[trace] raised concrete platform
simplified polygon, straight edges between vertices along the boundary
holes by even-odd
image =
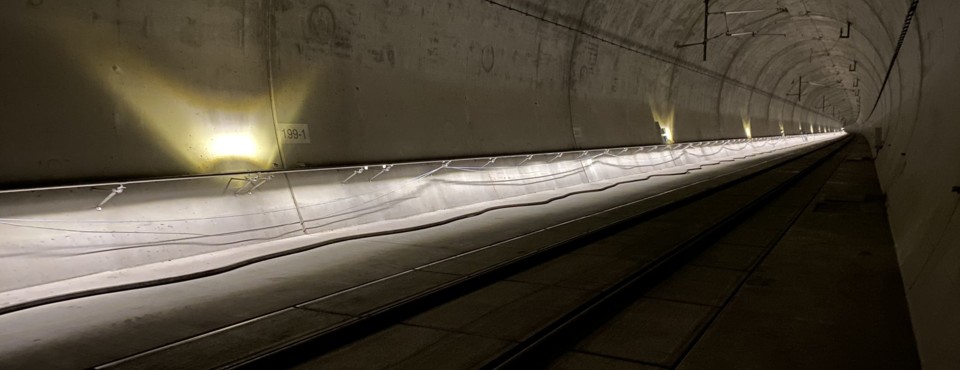
[[[629,186],[620,186],[597,193],[582,194],[539,206],[500,210],[433,229],[396,236],[379,237],[335,244],[295,255],[267,261],[215,276],[176,284],[62,302],[0,316],[0,326],[5,334],[0,339],[0,367],[78,368],[97,366],[121,358],[197,336],[223,335],[242,345],[209,347],[211,351],[257,351],[280,338],[296,337],[349,320],[351,313],[361,312],[377,302],[346,301],[341,307],[343,314],[312,314],[293,307],[324,299],[336,299],[339,293],[350,292],[386,278],[402,277],[428,265],[432,267],[416,274],[438,282],[446,275],[440,270],[453,257],[535,230],[591,215],[688,184],[703,188],[713,181],[727,177],[734,171],[747,169],[759,165],[761,161],[734,161],[671,177],[658,177]],[[612,210],[605,215],[606,221],[587,221],[562,228],[552,228],[551,236],[571,237],[595,227],[683,196],[684,191],[672,191],[665,197]],[[187,364],[201,368],[200,358],[181,358]],[[551,242],[551,238],[537,240],[543,233],[529,236],[534,244]],[[232,331],[240,323],[262,330]],[[206,359],[229,354],[210,352]],[[300,319],[317,325],[296,325]],[[506,256],[492,256],[488,264]],[[516,249],[524,249],[520,242]]]
[[[918,368],[918,364],[892,247],[870,162],[863,160],[858,143],[826,171],[820,171],[822,191],[814,180],[800,184],[808,192],[789,191],[615,319],[612,324],[554,363],[554,368],[622,368],[626,369],[691,368]],[[217,356],[260,351],[279,341],[339,325],[396,299],[498,262],[553,239],[534,234],[507,247],[472,253],[473,259],[448,259],[515,232],[516,223],[550,220],[577,210],[594,210],[641,195],[633,189],[622,188],[615,191],[575,197],[540,207],[513,209],[427,232],[343,243],[192,282],[76,300],[0,316],[0,368],[88,368],[186,338],[197,338],[159,354],[158,361],[119,363],[119,367],[148,364],[158,367],[216,367]],[[405,366],[426,368],[441,358],[453,368],[469,368],[490,359],[481,354],[495,352],[524,335],[522,326],[504,324],[520,316],[532,327],[562,312],[575,296],[596,288],[583,275],[617,272],[591,266],[619,261],[626,265],[648,258],[615,241],[591,245],[557,264],[568,268],[535,270],[470,295],[467,304],[453,311],[433,310],[365,340],[371,351],[362,357],[333,354],[323,362],[342,368],[381,368],[402,362]],[[651,205],[636,205],[595,216],[589,221],[555,231],[572,235]],[[745,164],[730,163],[728,168],[719,167],[690,175],[706,179]],[[637,240],[664,237],[656,232],[628,235]],[[477,320],[466,324],[459,315],[470,311]],[[535,302],[543,311],[517,310]],[[446,330],[432,328],[440,322]]]
[[[109,290],[115,286],[140,287],[162,279],[182,281],[184,276],[198,277],[240,267],[248,263],[344,240],[402,231],[446,222],[496,208],[535,205],[580,192],[597,192],[621,182],[664,183],[663,179],[733,160],[750,164],[756,158],[834,138],[835,133],[799,137],[768,138],[736,143],[691,143],[668,147],[642,147],[617,155],[623,150],[599,151],[583,159],[574,159],[577,153],[567,153],[568,161],[543,155],[530,159],[502,158],[497,162],[462,160],[450,163],[412,164],[386,172],[374,181],[357,178],[345,170],[285,174],[303,180],[301,185],[290,187],[277,180],[264,183],[253,195],[233,196],[219,182],[228,178],[183,179],[157,183],[129,184],[127,190],[101,213],[81,204],[98,201],[103,194],[77,188],[5,194],[0,190],[0,295],[0,314],[15,310],[21,303],[84,292]],[[501,223],[496,228],[509,228],[516,236],[571,219],[565,213],[541,222]],[[294,227],[280,235],[260,222],[286,212],[285,228]],[[282,197],[292,197],[291,190],[298,193],[288,208],[282,204]],[[310,192],[323,195],[323,199],[307,196]],[[231,240],[216,240],[216,234]],[[598,204],[597,210],[612,206]],[[325,227],[315,227],[322,219]],[[304,216],[298,223],[297,211]]]
[[[872,169],[857,150],[848,150],[830,167],[798,186],[802,191],[789,191],[613,320],[611,324],[553,365],[558,368],[853,368],[918,368],[896,263],[876,189],[868,186]],[[0,367],[78,368],[91,366],[196,335],[202,336],[160,354],[159,361],[120,363],[120,367],[151,363],[160,367],[216,367],[218,355],[256,352],[277,342],[339,325],[393,300],[515,256],[551,239],[532,236],[526,241],[473,253],[470,259],[448,259],[450,255],[467,251],[519,230],[509,227],[521,220],[568,218],[575,212],[592,212],[638,194],[624,190],[578,197],[536,208],[517,209],[429,232],[335,245],[277,261],[270,261],[211,279],[62,303],[0,317],[6,335],[0,341]],[[624,266],[648,258],[616,241],[596,243],[558,261],[553,268],[535,269],[468,295],[461,306],[430,311],[363,341],[370,351],[333,354],[323,362],[336,368],[385,368],[399,363],[412,368],[436,367],[468,368],[490,360],[487,356],[522,338],[527,328],[515,324],[520,317],[527,326],[537,326],[569,308],[569,298],[598,288],[583,277],[617,273],[616,269],[594,269],[622,262]],[[649,206],[637,204],[555,230],[559,234],[580,232]],[[667,236],[659,232],[625,232],[638,241]],[[532,304],[543,309],[535,312],[523,308]],[[257,320],[231,326],[265,313]],[[462,320],[465,311],[475,320]]]

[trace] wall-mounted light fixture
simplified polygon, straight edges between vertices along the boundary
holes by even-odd
[[[256,158],[258,151],[257,145],[252,135],[244,134],[225,134],[219,135],[212,138],[209,148],[209,152],[212,157],[220,159],[235,158]]]
[[[660,126],[660,132],[661,140],[662,144],[666,145],[671,144],[671,137],[669,132],[667,128],[665,127]],[[658,121],[657,123],[658,127],[660,125]]]

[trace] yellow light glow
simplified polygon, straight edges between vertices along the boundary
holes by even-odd
[[[663,130],[663,136],[667,138],[666,139],[665,144],[672,144],[674,143],[673,134],[670,128],[665,126],[661,126]]]
[[[752,128],[751,119],[748,113],[747,114],[747,109],[742,109],[741,114],[742,124],[746,138],[751,139],[752,137]]]
[[[229,134],[225,135],[218,135],[211,140],[211,144],[209,148],[210,155],[216,158],[244,158],[253,159],[257,158],[257,146],[255,141],[250,135],[234,134]]]
[[[665,103],[658,103],[653,98],[649,99],[649,103],[653,117],[661,129],[666,139],[665,144],[673,144],[674,142],[675,108],[671,104]]]
[[[159,68],[136,48],[101,48],[96,42],[116,36],[79,23],[80,19],[59,19],[46,25],[42,35],[61,47],[85,68],[89,79],[124,107],[131,110],[151,133],[156,141],[193,173],[203,173],[221,171],[246,171],[272,168],[278,161],[280,153],[275,140],[270,93],[269,89],[233,91],[229,94],[222,94],[217,90],[208,90]],[[282,85],[290,98],[283,99],[285,116],[299,117],[308,96],[312,96],[320,72],[312,71],[276,79],[275,84]],[[117,61],[112,67],[104,65],[103,60]],[[230,161],[229,166],[224,168],[223,159],[243,161]],[[76,29],[89,33],[78,38]],[[222,135],[225,133],[240,133],[245,135]]]

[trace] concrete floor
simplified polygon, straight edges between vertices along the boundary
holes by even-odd
[[[858,137],[814,199],[727,305],[680,364],[681,369],[729,368],[830,369],[914,369],[920,366],[893,242],[876,173],[866,141]]]
[[[612,368],[635,369],[912,369],[920,367],[894,251],[875,174],[864,142],[858,139],[836,157],[811,174],[655,288],[553,362],[550,367],[564,369]]]

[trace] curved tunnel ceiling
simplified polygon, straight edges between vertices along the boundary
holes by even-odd
[[[848,123],[865,119],[875,100],[894,49],[897,34],[908,6],[907,1],[849,0],[715,0],[706,2],[699,0],[661,1],[605,0],[555,2],[519,0],[490,0],[493,4],[557,23],[603,39],[622,37],[621,42],[639,44],[666,57],[677,57],[688,63],[697,63],[702,54],[702,44],[676,48],[675,43],[690,44],[704,40],[704,11],[707,4],[711,13],[707,33],[708,37],[707,60],[702,65],[730,80],[743,82],[779,97],[796,99],[798,78],[803,76],[804,90],[799,103],[808,115],[823,112]],[[826,97],[828,107],[838,106],[835,117],[830,109],[824,110],[822,97]],[[728,36],[732,34],[754,32],[754,36]],[[758,11],[747,13],[722,13],[739,11]]]

